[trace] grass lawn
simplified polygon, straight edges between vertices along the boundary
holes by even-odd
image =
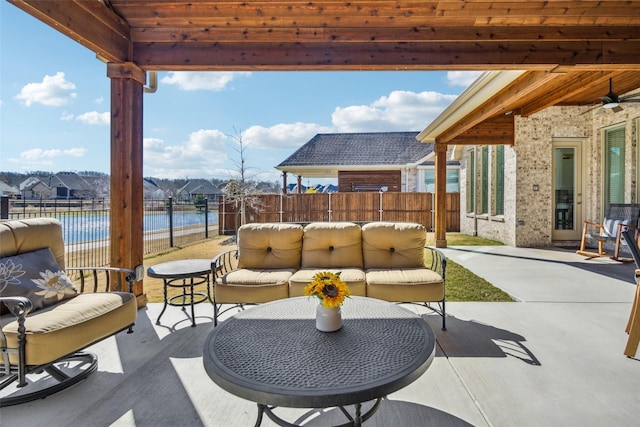
[[[448,259],[446,273],[446,301],[476,301],[509,302],[514,301],[508,294],[462,266]],[[470,236],[458,233],[447,233],[447,244],[451,246],[491,246],[502,245],[502,243],[483,238]],[[432,232],[427,235],[427,245],[435,246],[435,238]]]
[[[509,295],[455,262],[447,259],[446,282],[446,301],[514,301]],[[216,237],[180,248],[176,248],[159,254],[149,255],[144,261],[145,272],[148,267],[158,263],[181,259],[196,258],[212,258],[223,251],[236,248],[233,244],[229,244],[229,236],[216,236]],[[459,245],[476,246],[501,245],[501,243],[477,237],[468,236],[458,233],[447,233],[447,244],[453,246]],[[145,276],[144,283],[144,291],[147,295],[149,302],[163,302],[163,285],[161,279],[156,279]],[[435,240],[432,232],[427,235],[427,245],[435,245]],[[179,289],[170,289],[170,295],[179,293]]]

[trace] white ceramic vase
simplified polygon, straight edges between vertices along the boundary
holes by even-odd
[[[340,307],[326,307],[319,303],[316,310],[316,328],[321,331],[326,332],[331,332],[339,330],[342,326],[341,309]]]

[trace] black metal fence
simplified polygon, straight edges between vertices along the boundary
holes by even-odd
[[[41,199],[29,200],[14,200],[3,196],[0,205],[0,219],[17,219],[41,217],[52,217],[58,219],[62,224],[65,247],[65,260],[68,267],[91,266],[107,266],[110,262],[109,219],[110,199],[45,200]],[[218,234],[217,230],[218,220],[217,203],[205,199],[196,201],[177,201],[171,198],[163,200],[144,200],[144,251],[145,255],[164,251],[172,247],[179,247],[195,241],[205,239]]]

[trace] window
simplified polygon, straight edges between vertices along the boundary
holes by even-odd
[[[480,148],[481,152],[481,181],[480,185],[481,195],[481,214],[487,214],[489,211],[489,169],[489,149],[486,145]]]
[[[492,202],[494,215],[504,215],[504,146],[496,146],[494,152],[495,156],[493,166],[493,198]]]
[[[604,158],[604,211],[607,212],[610,204],[615,203],[624,203],[625,173],[625,127],[605,131]]]
[[[475,150],[472,149],[467,152],[466,179],[467,180],[466,185],[467,194],[466,201],[466,210],[469,214],[475,211],[475,188],[476,184],[475,175]]]
[[[466,199],[467,203],[467,213],[475,213],[479,215],[504,215],[504,197],[505,191],[504,184],[505,178],[504,165],[505,147],[501,145],[499,146],[484,146],[475,148],[467,151],[466,158],[467,195]]]
[[[446,193],[460,193],[459,184],[459,169],[446,169]],[[425,169],[424,172],[424,191],[427,192],[435,193],[435,169]]]

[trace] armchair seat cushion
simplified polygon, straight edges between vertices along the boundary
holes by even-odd
[[[362,269],[356,268],[341,268],[325,269],[303,268],[295,273],[289,280],[290,286],[290,297],[299,296],[304,296],[304,289],[313,279],[315,274],[323,272],[340,273],[340,279],[348,285],[351,295],[362,296],[366,296],[366,288],[365,273]]]
[[[137,313],[137,304],[135,296],[130,293],[112,292],[110,293],[82,293],[73,298],[65,300],[59,303],[31,313],[27,316],[25,324],[27,337],[25,352],[27,365],[39,365],[51,362],[71,353],[82,349],[127,327],[135,321]],[[9,348],[18,348],[18,325],[12,314],[2,315],[2,321],[12,320],[3,328]],[[10,356],[10,363],[18,364],[17,355],[13,352]]]

